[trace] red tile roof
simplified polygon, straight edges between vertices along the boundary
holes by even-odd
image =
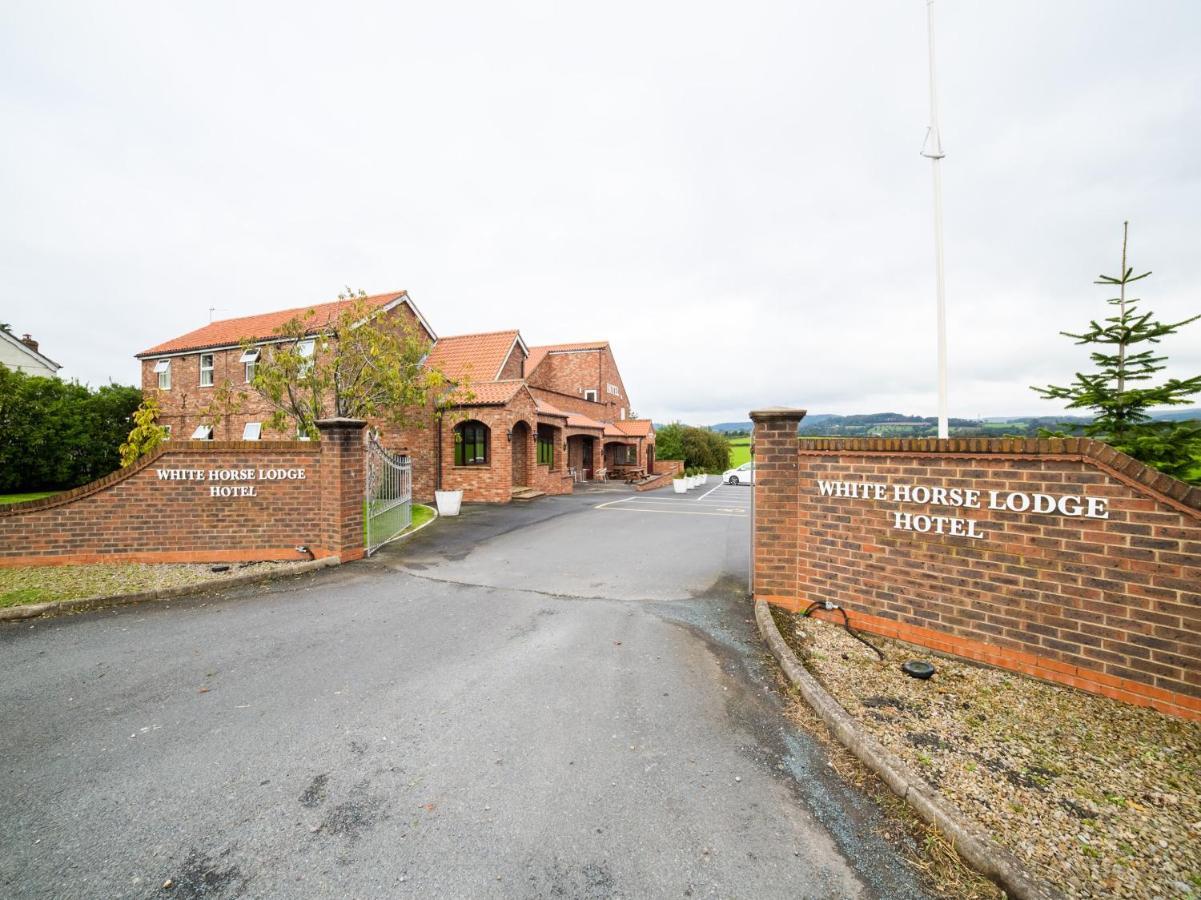
[[[439,338],[431,352],[428,361],[431,366],[438,369],[453,381],[468,380],[471,384],[495,380],[508,357],[514,342],[520,340],[517,329],[497,332],[463,335]]]
[[[276,336],[278,328],[294,317],[302,316],[310,310],[314,311],[312,333],[335,318],[344,309],[356,300],[341,300],[244,317],[216,321],[166,342],[154,346],[136,355],[142,357],[215,347],[236,346],[243,341],[265,340]],[[406,300],[423,325],[424,320],[408,298],[407,292],[400,291],[366,297],[365,302],[375,309],[382,309],[397,301]]]
[[[552,405],[542,400],[535,397],[535,405],[538,413],[549,416],[567,419],[570,418],[569,414],[560,410]]]
[[[574,427],[592,429],[604,431],[606,425],[581,414],[573,414],[568,415],[567,423],[569,427]]]
[[[647,437],[653,429],[651,420],[647,419],[628,419],[624,420],[619,420],[612,423],[614,427],[626,434],[639,437]]]
[[[525,385],[525,381],[517,379],[512,380],[472,382],[464,388],[453,390],[450,400],[456,405],[467,406],[506,405]]]
[[[599,341],[597,342],[581,342],[531,347],[526,366],[526,374],[531,374],[550,352],[566,352],[600,350],[609,347],[608,341]]]

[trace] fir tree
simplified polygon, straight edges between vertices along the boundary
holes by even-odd
[[[1170,324],[1156,320],[1153,313],[1138,310],[1139,299],[1126,296],[1128,287],[1152,274],[1148,271],[1136,276],[1127,262],[1128,223],[1124,223],[1121,274],[1117,276],[1101,275],[1095,283],[1118,288],[1118,296],[1105,301],[1116,309],[1116,314],[1101,321],[1091,320],[1089,329],[1081,334],[1061,332],[1078,344],[1095,347],[1090,356],[1098,370],[1091,373],[1077,373],[1072,384],[1065,386],[1032,387],[1045,399],[1067,400],[1069,409],[1092,409],[1096,418],[1082,429],[1083,434],[1103,441],[1147,464],[1182,479],[1195,480],[1201,477],[1201,427],[1195,422],[1154,421],[1148,412],[1150,408],[1187,404],[1201,389],[1201,374],[1187,379],[1170,378],[1157,385],[1145,384],[1165,368],[1166,356],[1158,355],[1151,346],[1201,317],[1201,314]]]

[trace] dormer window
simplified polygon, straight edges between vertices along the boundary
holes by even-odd
[[[171,377],[170,360],[159,360],[155,365],[153,370],[157,377],[158,388],[161,390],[169,390],[171,387]]]

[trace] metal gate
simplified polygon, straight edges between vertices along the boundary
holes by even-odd
[[[366,457],[365,537],[366,554],[370,555],[381,546],[397,537],[409,527],[412,521],[412,485],[410,457],[389,454],[373,435],[367,440]]]

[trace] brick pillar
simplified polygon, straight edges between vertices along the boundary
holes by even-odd
[[[364,513],[366,470],[366,457],[364,437],[365,421],[345,418],[333,418],[316,422],[320,435],[321,459],[321,504],[325,535],[323,548],[312,548],[320,556],[338,555],[343,563],[359,559],[365,555],[364,538]]]
[[[593,443],[593,452],[592,465],[593,477],[595,478],[600,469],[604,468],[604,439],[603,435],[596,438]]]
[[[798,409],[771,408],[750,412],[753,424],[752,441],[755,469],[752,533],[752,594],[757,598],[796,608],[800,598],[797,570],[799,549],[798,516],[799,469],[797,428],[807,411]]]

